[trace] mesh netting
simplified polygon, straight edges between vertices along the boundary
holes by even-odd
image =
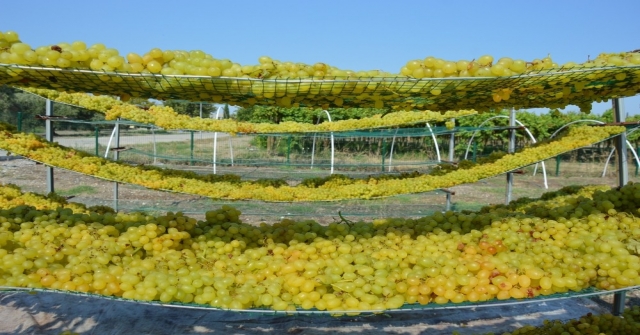
[[[515,107],[520,108],[534,108],[541,107],[558,108],[570,105],[586,106],[594,102],[616,97],[632,96],[640,92],[640,66],[628,66],[593,68],[575,68],[565,71],[543,70],[510,77],[446,78],[415,79],[404,77],[379,77],[348,79],[265,79],[195,76],[171,76],[148,74],[105,72],[0,64],[0,84],[82,92],[161,99],[182,99],[196,101],[226,102],[242,106],[249,105],[287,105],[338,107],[389,107],[409,109],[454,110],[469,108],[480,109]]]
[[[515,306],[525,304],[538,303],[563,299],[585,298],[622,292],[637,290],[640,286],[632,286],[614,290],[601,290],[594,288],[589,288],[579,291],[560,293],[523,299],[515,299],[513,298],[504,300],[494,299],[482,302],[447,303],[443,304],[430,303],[425,305],[404,303],[403,307],[383,310],[330,310],[332,311],[314,309],[304,310],[293,310],[280,311],[262,308],[242,309],[227,309],[214,307],[192,303],[163,303],[159,301],[141,301],[81,292],[69,291],[49,289],[7,287],[0,287],[0,291],[15,291],[38,292],[56,293],[101,298],[111,300],[119,301],[179,308],[225,311],[229,311],[247,313],[279,315],[280,314],[292,315],[303,314],[331,314],[336,316],[352,314],[366,314],[389,313],[404,312],[422,310],[455,309],[462,309],[503,306]]]

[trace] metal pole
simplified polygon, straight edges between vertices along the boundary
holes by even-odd
[[[213,151],[213,174],[217,174],[217,162],[216,164],[217,156],[217,144],[218,132],[214,132]],[[220,119],[220,112],[222,109],[222,107],[218,107],[216,112],[216,116],[215,119],[218,120]]]
[[[22,131],[22,126],[23,114],[20,110],[17,115],[17,131],[20,132]]]
[[[455,132],[452,131],[450,135],[449,148],[448,156],[449,162],[453,162],[454,161],[455,149]],[[449,191],[446,194],[446,209],[448,212],[451,208],[452,202],[452,195]],[[451,120],[455,125],[455,119],[453,118]]]
[[[153,164],[156,165],[157,163],[157,148],[156,141],[155,128],[152,127],[151,129],[152,133],[153,149]]]
[[[99,156],[99,127],[97,126],[95,126],[95,155],[98,156]]]
[[[54,193],[54,172],[53,167],[47,165],[46,169],[47,183],[47,193]],[[50,118],[46,118],[45,123],[45,136],[47,141],[53,142],[53,133],[54,131],[52,122]],[[49,117],[53,116],[53,101],[47,98],[45,106],[45,116]]]
[[[233,135],[232,137],[230,133],[228,137],[229,139],[229,146],[231,162],[231,166],[234,166],[234,158],[232,142]]]
[[[384,172],[385,159],[386,151],[386,142],[384,137],[382,138],[381,147],[382,158],[381,165],[381,172]]]
[[[194,131],[190,131],[190,165],[193,165],[194,163]]]
[[[203,106],[202,102],[199,103],[199,107],[200,119],[204,118],[203,117]],[[200,131],[200,139],[204,138],[203,137],[203,133],[204,132]]]
[[[619,186],[621,187],[627,184],[628,180],[627,149],[627,136],[626,132],[624,132],[614,138],[615,147],[617,152],[618,176]],[[623,313],[625,305],[625,291],[615,292],[612,308],[612,314],[618,316]],[[625,120],[624,109],[622,103],[618,98],[613,98],[612,102],[614,122],[624,122]]]
[[[515,126],[516,124],[516,116],[515,109],[511,107],[509,118],[509,136],[508,153],[511,154],[515,152],[516,132]],[[507,178],[506,176],[507,182],[506,189],[505,204],[509,204],[512,198],[513,178],[514,177],[513,172],[507,172]]]
[[[389,157],[388,168],[388,172],[391,172],[392,168],[392,163],[394,148],[396,138],[399,128],[396,128],[392,141],[391,146]]]
[[[116,121],[114,131],[114,141],[115,141],[114,145],[115,149],[120,147],[120,142],[119,121],[119,117]],[[118,182],[114,182],[114,207],[113,207],[116,212],[118,211],[119,189],[119,184]],[[119,158],[119,150],[117,149],[114,152],[114,161],[117,161]]]
[[[286,158],[287,166],[291,165],[290,164],[290,152],[291,148],[292,138],[291,136],[288,136],[287,141],[287,147]]]
[[[475,164],[477,160],[477,142],[474,142],[473,153],[472,160]]]

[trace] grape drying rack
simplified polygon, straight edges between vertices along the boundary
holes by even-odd
[[[517,108],[564,107],[568,105],[585,106],[593,102],[615,98],[633,96],[640,92],[640,65],[541,70],[508,77],[429,78],[417,79],[406,77],[382,77],[299,79],[268,79],[198,76],[174,76],[146,73],[103,72],[87,70],[0,64],[0,84],[78,92],[157,99],[161,100],[176,99],[199,101],[227,102],[242,105],[264,105],[279,106],[292,104],[302,106],[344,107],[396,107],[415,110],[424,109],[436,111],[465,109],[469,108],[482,109]],[[495,94],[506,94],[508,98],[495,99]]]
[[[472,108],[481,110],[511,108],[510,125],[510,153],[515,145],[515,113],[512,108],[560,108],[568,105],[587,106],[594,102],[613,99],[615,122],[624,121],[617,98],[634,96],[640,92],[640,66],[586,67],[535,71],[520,75],[507,77],[442,78],[417,79],[404,77],[327,78],[317,79],[267,79],[197,76],[170,76],[155,74],[124,73],[0,64],[0,83],[14,86],[53,89],[61,91],[150,98],[162,100],[175,99],[198,101],[226,102],[240,105],[301,106],[344,107],[382,107],[414,110],[423,109],[438,111]],[[575,292],[546,299],[573,298],[590,295],[614,293],[613,312],[620,315],[624,307],[624,292],[639,288],[634,286],[612,291]],[[446,308],[489,307],[501,304],[494,301],[480,304],[432,305],[425,308]],[[626,162],[626,138],[624,134],[615,138],[621,162]],[[503,304],[516,304],[542,301],[546,298],[507,300]],[[628,171],[620,164],[620,185],[626,184]],[[406,305],[396,311],[426,309],[422,306]],[[203,307],[173,304],[150,303],[158,305],[191,308]],[[513,173],[507,173],[508,195],[512,184]],[[52,139],[50,120],[44,120],[48,124],[47,139]],[[309,311],[309,313],[337,313],[334,311]],[[47,115],[51,116],[51,104],[47,102]],[[258,309],[240,311],[261,313]],[[287,315],[305,311],[286,311]],[[358,311],[343,311],[347,313]]]

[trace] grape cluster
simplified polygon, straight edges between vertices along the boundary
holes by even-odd
[[[362,179],[346,182],[342,180],[331,180],[318,187],[312,187],[302,184],[294,186],[284,185],[277,187],[258,182],[214,179],[208,180],[172,170],[152,169],[109,160],[45,141],[33,134],[14,133],[8,130],[0,131],[0,148],[35,161],[108,180],[140,185],[152,189],[166,190],[175,192],[195,194],[217,199],[248,199],[268,201],[320,201],[350,199],[370,199],[403,194],[424,192],[474,182],[538,162],[553,156],[604,140],[614,135],[625,131],[625,127],[597,127],[581,126],[570,129],[567,135],[557,138],[553,141],[528,148],[511,155],[505,155],[495,161],[449,172],[442,175],[422,175],[399,179]]]

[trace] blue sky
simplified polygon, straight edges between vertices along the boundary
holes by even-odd
[[[31,47],[81,40],[88,44],[103,43],[125,55],[130,52],[144,53],[155,47],[165,49],[202,50],[218,58],[227,58],[242,64],[257,64],[259,56],[266,55],[278,60],[309,63],[322,62],[344,69],[359,70],[379,69],[397,74],[408,60],[433,56],[449,60],[472,59],[490,53],[495,59],[505,56],[527,60],[546,57],[549,53],[557,63],[582,62],[603,52],[619,52],[640,49],[638,35],[640,31],[640,0],[608,0],[464,1],[460,0],[430,1],[331,0],[317,1],[274,0],[266,1],[235,0],[231,1],[166,1],[82,1],[58,0],[4,1],[0,6],[0,31],[15,30]],[[640,96],[624,100],[626,113],[640,115]],[[594,104],[594,113],[600,113],[610,107],[610,103]]]

